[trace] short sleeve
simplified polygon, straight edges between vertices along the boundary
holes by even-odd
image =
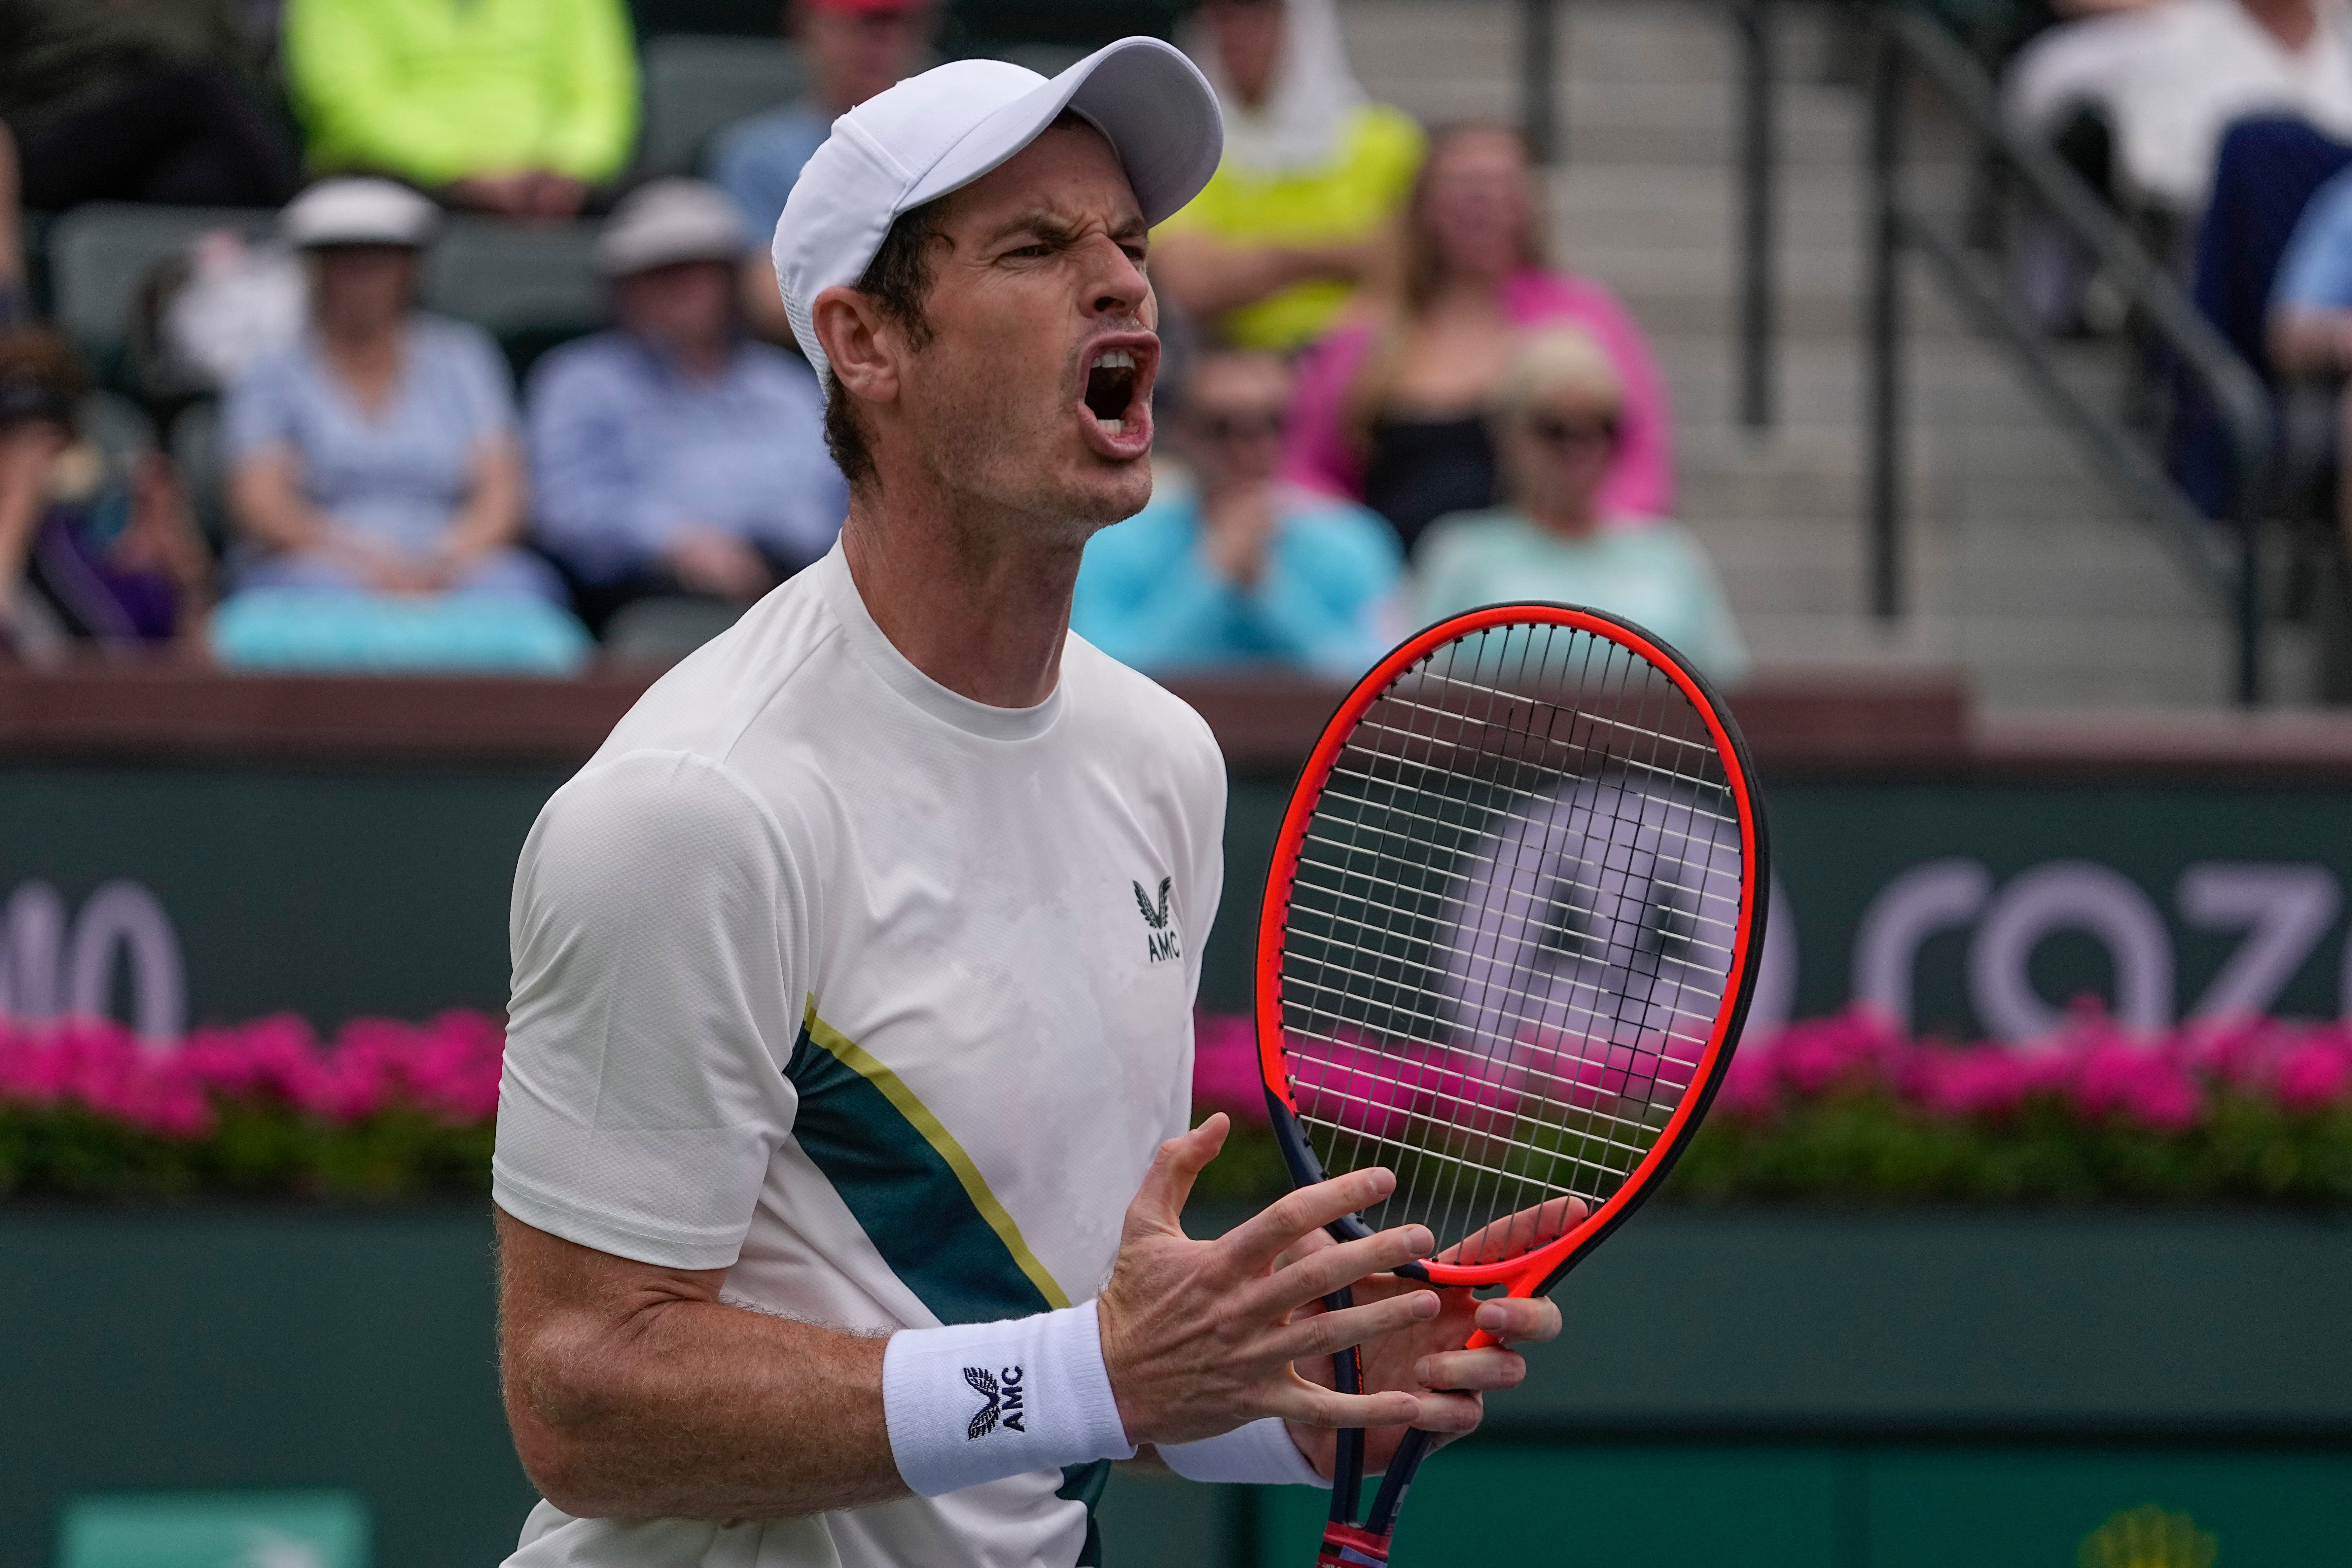
[[[725,1268],[736,1260],[777,1149],[791,1131],[797,1100],[783,1072],[806,1010],[808,910],[782,831],[772,813],[722,765],[681,752],[635,752],[593,765],[555,794],[535,825],[521,853],[510,915],[513,980],[493,1165],[493,1197],[514,1218],[586,1247],[658,1266],[689,1269]]]
[[[295,435],[295,367],[289,356],[283,353],[262,356],[229,384],[223,398],[217,437],[221,460],[229,465],[243,463],[268,447],[292,441]]]
[[[2279,268],[2272,300],[2272,306],[2325,310],[2352,308],[2352,179],[2339,174],[2310,200],[2294,232]]]

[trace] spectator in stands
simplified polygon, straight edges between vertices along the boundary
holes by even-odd
[[[2352,137],[2352,10],[2340,0],[2164,0],[2063,24],[2041,35],[2018,56],[2005,85],[2011,115],[2036,132],[2055,136],[2074,131],[2078,165],[2095,177],[2111,160],[2111,193],[2127,208],[2148,215],[2167,244],[2183,237],[2205,205],[2221,136],[2231,121],[2255,113],[2294,113],[2337,138]],[[2087,131],[2077,123],[2085,113],[2094,118]]]
[[[21,326],[0,333],[0,655],[41,663],[76,639],[115,647],[164,643],[199,621],[209,593],[210,562],[165,460],[152,450],[138,456],[107,453],[78,432],[78,408],[88,381],[70,347],[51,331]]]
[[[1677,524],[1659,519],[1636,529],[1608,529],[1606,483],[1626,405],[1622,383],[1612,358],[1594,335],[1575,325],[1546,327],[1519,344],[1507,363],[1494,422],[1511,504],[1499,509],[1449,516],[1432,526],[1423,541],[1416,571],[1419,614],[1428,621],[1488,603],[1521,598],[1583,605],[1623,616],[1670,643],[1715,680],[1734,685],[1747,674],[1749,658],[1711,564],[1698,541]]]
[[[735,200],[754,248],[744,259],[742,281],[746,309],[761,334],[788,343],[791,339],[768,250],[780,215],[803,164],[828,135],[835,119],[921,68],[937,23],[935,0],[793,0],[782,11],[782,30],[801,47],[810,73],[809,89],[800,100],[728,127],[713,140],[708,161],[708,174]]]
[[[1409,550],[1434,517],[1494,505],[1498,492],[1488,416],[1513,349],[1531,325],[1574,321],[1596,336],[1612,362],[1624,395],[1599,500],[1604,528],[1632,527],[1672,507],[1670,426],[1664,381],[1637,327],[1612,294],[1598,282],[1546,267],[1532,171],[1524,143],[1514,132],[1492,125],[1463,125],[1438,134],[1412,195],[1388,282],[1303,363],[1284,471],[1300,483],[1361,500],[1391,521]]]
[[[259,358],[228,389],[220,423],[231,512],[243,543],[232,597],[215,626],[215,650],[242,663],[334,665],[446,664],[568,668],[584,634],[561,610],[562,584],[547,563],[515,548],[523,522],[523,477],[507,371],[495,345],[478,328],[416,312],[412,304],[421,251],[437,223],[437,208],[416,192],[386,180],[348,177],[316,184],[286,209],[284,234],[310,261],[311,326],[299,342]]]
[[[60,211],[91,200],[275,207],[293,193],[298,176],[290,147],[257,100],[262,52],[245,19],[250,8],[226,0],[12,0],[0,9],[0,114],[13,137],[23,204],[36,210]]]
[[[1182,41],[1216,90],[1227,128],[1223,163],[1209,186],[1155,237],[1152,269],[1160,296],[1208,327],[1212,336],[1243,346],[1288,353],[1311,342],[1334,322],[1370,264],[1374,240],[1402,207],[1423,153],[1423,133],[1412,119],[1395,109],[1369,102],[1347,59],[1332,0],[1206,0]]]
[[[1286,665],[1344,679],[1362,673],[1387,646],[1401,562],[1394,540],[1381,520],[1355,506],[1301,490],[1274,477],[1291,391],[1289,371],[1279,358],[1260,350],[1206,353],[1194,368],[1177,428],[1198,486],[1192,492],[1157,500],[1141,513],[1096,534],[1087,548],[1073,605],[1072,628],[1114,658],[1150,673],[1253,663]]]
[[[630,21],[620,0],[285,0],[284,56],[289,89],[307,131],[312,170],[391,175],[433,191],[449,205],[523,218],[561,219],[578,214],[596,185],[618,176],[631,153],[636,129],[638,84]]]
[[[600,238],[595,259],[613,283],[615,328],[553,352],[534,371],[527,402],[539,538],[574,574],[582,614],[597,628],[621,604],[649,595],[691,595],[743,605],[830,549],[845,516],[847,490],[824,444],[824,395],[805,362],[740,331],[734,278],[748,239],[732,202],[711,184],[670,178],[644,186],[619,204]]]
[[[21,211],[15,143],[5,121],[0,121],[0,329],[14,325],[31,314],[22,237]]]
[[[2352,373],[2352,170],[2334,177],[2314,194],[2294,230],[2274,283],[2268,324],[2271,363],[2283,375],[2336,379]]]

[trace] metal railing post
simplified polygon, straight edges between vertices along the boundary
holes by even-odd
[[[1555,92],[1558,51],[1556,0],[1521,0],[1521,84],[1523,132],[1535,160],[1542,165],[1556,162],[1563,152]]]
[[[1774,258],[1777,93],[1775,84],[1772,0],[1737,0],[1737,14],[1743,44],[1742,250],[1739,297],[1739,419],[1749,430],[1768,430],[1774,423],[1776,296]]]
[[[2236,614],[2237,701],[2251,709],[2261,704],[2263,689],[2263,613],[2260,536],[2263,511],[2260,473],[2242,471],[2237,477],[2231,514],[2240,531]]]
[[[1902,614],[1900,538],[1902,503],[1900,257],[1903,237],[1899,196],[1902,62],[1899,50],[1881,22],[1874,30],[1871,77],[1868,151],[1872,207],[1868,222],[1867,369],[1864,388],[1867,437],[1865,513],[1871,613],[1887,621]]]

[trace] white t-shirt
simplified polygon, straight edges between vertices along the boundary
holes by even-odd
[[[2110,119],[2122,173],[2137,195],[2192,217],[2205,205],[2221,135],[2233,120],[2258,113],[2295,114],[2338,139],[2352,136],[2352,9],[2341,0],[2318,0],[2315,34],[2300,51],[2289,51],[2235,0],[2165,0],[2145,8],[2061,25],[2034,38],[2013,65],[2007,88],[2011,111],[2037,132],[2054,131],[2077,106],[2100,108]]]
[[[897,651],[868,616],[837,547],[660,679],[541,814],[521,855],[511,913],[514,984],[494,1167],[495,1200],[517,1219],[590,1247],[668,1268],[727,1270],[725,1300],[814,1322],[866,1331],[1020,1317],[1090,1299],[1109,1277],[1124,1213],[1160,1142],[1187,1125],[1197,963],[1221,894],[1224,769],[1204,722],[1174,697],[1072,636],[1055,695],[1033,710],[992,709],[932,683]],[[677,1568],[710,1563],[1070,1568],[1087,1548],[1102,1466],[803,1519],[742,1522],[577,1521],[542,1502],[526,1523],[516,1568]]]

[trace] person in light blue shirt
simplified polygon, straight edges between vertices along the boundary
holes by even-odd
[[[538,542],[571,572],[583,616],[597,627],[625,602],[650,595],[685,595],[744,605],[830,549],[846,513],[847,489],[824,443],[824,396],[806,362],[739,331],[732,270],[746,238],[728,198],[704,182],[673,178],[649,184],[619,204],[598,244],[597,263],[613,279],[615,328],[551,352],[534,371],[526,401]]]
[[[1153,675],[1250,666],[1285,666],[1339,679],[1361,675],[1397,637],[1391,616],[1402,571],[1402,554],[1387,522],[1357,505],[1312,494],[1274,479],[1292,387],[1284,362],[1261,352],[1217,351],[1203,355],[1193,370],[1177,427],[1198,486],[1096,534],[1086,549],[1073,602],[1072,630],[1117,659]]]
[[[705,174],[735,201],[747,233],[758,243],[741,265],[744,297],[751,324],[761,335],[781,342],[791,337],[769,256],[769,243],[801,170],[830,133],[832,123],[840,115],[920,68],[936,24],[936,0],[794,0],[783,9],[783,29],[808,62],[812,85],[801,99],[726,127],[714,137],[705,158]]]
[[[522,524],[521,476],[509,374],[495,344],[478,328],[413,309],[421,254],[438,214],[429,200],[385,180],[322,181],[287,207],[280,226],[310,259],[311,322],[299,340],[258,356],[226,390],[219,437],[238,542],[233,557],[233,586],[426,595],[457,590],[528,595],[561,605],[563,586],[546,563],[514,547]]]
[[[1623,389],[1612,362],[1596,340],[1578,327],[1561,325],[1540,331],[1515,353],[1494,423],[1510,505],[1494,510],[1452,514],[1433,523],[1419,544],[1416,607],[1427,622],[1493,603],[1534,600],[1589,607],[1622,616],[1672,646],[1718,684],[1737,686],[1749,672],[1749,656],[1712,566],[1696,537],[1667,519],[1635,526],[1604,530],[1596,500],[1612,461]]]
[[[2272,359],[2278,371],[2294,376],[2334,376],[2352,370],[2352,169],[2335,176],[2312,195],[2295,226],[2273,283],[2269,310],[2269,331]]]

